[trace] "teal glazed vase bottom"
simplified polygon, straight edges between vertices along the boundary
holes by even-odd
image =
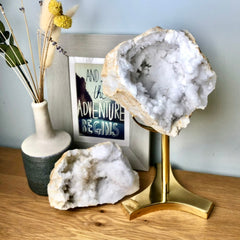
[[[67,148],[62,151],[56,154],[50,156],[44,157],[36,157],[30,156],[22,151],[22,157],[24,165],[25,171],[30,189],[35,193],[39,195],[46,196],[48,195],[47,190],[47,186],[49,182],[50,178],[50,174],[53,168],[55,163],[62,155],[69,148]]]

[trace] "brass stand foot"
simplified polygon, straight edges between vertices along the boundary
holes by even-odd
[[[152,184],[140,193],[136,195],[129,199],[122,202],[122,206],[124,210],[128,216],[130,220],[142,215],[155,211],[160,210],[179,210],[191,213],[207,219],[209,216],[214,206],[212,202],[204,198],[198,196],[190,192],[181,186],[177,181],[174,176],[170,166],[168,170],[169,171],[168,182],[168,188],[166,192],[164,189],[164,180],[162,164],[158,163],[156,171],[156,176]]]

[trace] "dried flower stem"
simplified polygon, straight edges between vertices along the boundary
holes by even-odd
[[[34,98],[35,100],[38,98],[36,98],[33,90],[30,83],[29,82],[25,74],[26,73],[25,69],[23,72],[20,66],[18,65],[17,65],[19,72],[20,70],[21,75],[25,80],[29,89],[30,89],[31,94]],[[15,70],[16,73],[16,69],[14,68],[15,64],[12,60],[10,56],[2,49],[1,50],[5,55],[8,58],[5,58],[5,59],[9,65],[10,66],[11,66],[13,70]],[[16,54],[12,46],[10,44],[9,46],[12,52],[16,58],[19,64],[21,64],[21,62],[19,58]],[[0,33],[5,40],[5,41],[7,40],[2,31],[0,31]],[[19,77],[19,74],[16,75]],[[4,58],[2,55],[0,56]]]
[[[39,63],[41,60],[40,58],[41,54],[41,33],[42,35],[41,30],[38,30],[37,33],[37,39],[38,51]]]
[[[49,22],[47,30],[44,35],[43,45],[41,54],[40,59],[40,71],[39,88],[39,97],[40,101],[43,101],[44,97],[44,82],[45,68],[44,66],[47,54],[47,52],[49,44],[49,39],[51,36],[53,25],[53,18],[52,16]]]
[[[32,90],[30,85],[26,83],[25,79],[23,78],[22,74],[19,73],[19,69],[13,68],[12,68],[13,70],[16,74],[29,94],[31,97],[33,101],[37,101],[36,100],[35,96]],[[2,54],[0,54],[1,57],[7,61],[7,62],[10,66],[14,64],[10,58],[7,59],[6,60]],[[6,53],[4,50],[3,52],[6,54]],[[11,60],[11,62],[8,60],[9,59]]]
[[[30,83],[27,78],[23,71],[22,72],[21,66],[17,65],[17,67],[19,71],[25,80],[25,81],[31,92],[34,98],[34,101],[37,102],[38,102],[38,99],[35,95]]]
[[[0,4],[0,9],[5,20],[11,33],[14,40],[21,55],[23,60],[24,60],[24,62],[26,66],[31,79],[32,84],[34,81],[33,77],[29,68],[28,63],[27,63],[25,58],[23,54],[17,41],[11,26],[5,14],[3,7]],[[12,50],[15,56],[18,60],[20,62],[14,51]],[[10,46],[11,48],[11,45]]]
[[[48,56],[48,52],[50,43],[50,38],[51,38],[54,27],[51,23],[50,27],[51,25],[50,29],[49,36],[47,36],[48,40],[47,38],[47,44],[44,56],[43,65],[43,70],[42,74],[45,75],[46,65],[46,61]]]
[[[26,29],[29,45],[32,61],[34,73],[35,79],[35,81],[33,81],[33,85],[36,93],[38,94],[37,89],[38,84],[37,79],[37,75],[36,70],[35,63],[33,55],[32,47],[29,31],[29,29],[26,16],[25,11],[26,10],[21,11],[23,12],[24,18]],[[21,0],[22,9],[24,9],[23,0]]]
[[[66,27],[66,23],[65,18],[69,13],[68,19],[68,23],[72,23],[72,17],[76,11],[78,7],[75,6],[67,12],[67,15],[63,15],[62,7],[61,3],[55,0],[51,0],[39,1],[40,5],[42,6],[40,20],[40,30],[37,31],[37,36],[38,50],[40,70],[39,71],[39,80],[37,74],[33,53],[31,40],[29,32],[29,28],[25,11],[23,0],[21,0],[21,7],[19,8],[22,12],[24,17],[25,24],[29,47],[31,55],[32,65],[34,72],[34,78],[27,62],[20,48],[13,31],[11,26],[5,14],[4,9],[0,2],[0,10],[6,22],[8,27],[11,34],[9,39],[9,35],[4,32],[0,31],[0,36],[2,36],[5,40],[0,49],[0,55],[14,71],[23,84],[29,94],[35,103],[44,101],[44,83],[45,71],[52,63],[55,49],[62,53],[66,56],[66,52],[62,47],[57,45],[57,43],[61,30],[55,22],[55,18],[60,15],[61,18],[59,22],[61,27]],[[60,9],[56,13],[56,5]]]

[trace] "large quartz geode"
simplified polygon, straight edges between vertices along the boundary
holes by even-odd
[[[98,144],[90,148],[81,150],[77,149],[68,151],[56,162],[55,166],[50,175],[50,181],[48,185],[48,193],[50,205],[58,209],[65,210],[70,208],[92,206],[107,203],[114,203],[122,198],[135,192],[139,189],[139,178],[137,172],[133,171],[127,159],[123,154],[120,147],[114,143],[108,142]]]
[[[171,136],[176,136],[182,128],[186,127],[190,121],[189,118],[193,111],[197,109],[204,109],[207,104],[208,95],[212,92],[215,87],[216,79],[216,74],[211,68],[207,60],[201,52],[192,35],[186,31],[166,30],[159,27],[156,27],[140,35],[135,38],[121,43],[108,53],[106,57],[102,72],[103,86],[104,94],[115,100],[127,109],[133,115],[140,118],[145,124],[152,127],[159,132]]]

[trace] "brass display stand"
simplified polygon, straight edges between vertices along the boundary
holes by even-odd
[[[158,163],[156,167],[156,175],[154,180],[151,185],[141,192],[127,200],[123,201],[122,204],[124,210],[128,216],[130,220],[142,215],[155,211],[160,210],[179,210],[191,213],[207,219],[209,216],[214,206],[213,202],[201,197],[194,194],[190,192],[180,185],[175,178],[172,171],[169,158],[169,136],[165,135],[162,135],[161,151],[162,163]]]

